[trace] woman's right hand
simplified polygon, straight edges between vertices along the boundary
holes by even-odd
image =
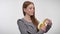
[[[46,29],[46,26],[44,25],[40,27],[42,28],[39,29],[42,29],[45,33]]]

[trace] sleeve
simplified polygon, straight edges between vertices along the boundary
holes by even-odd
[[[41,28],[38,32],[32,33],[33,31],[32,32],[28,31],[27,32],[31,34],[43,34],[44,32]]]
[[[28,34],[26,29],[27,29],[25,25],[24,25],[22,21],[18,20],[17,21],[18,27],[21,33],[22,34]]]
[[[46,29],[46,31],[43,31],[41,28],[38,33],[43,33],[41,34],[46,33],[47,33],[52,26],[52,22],[49,23],[51,24],[47,24]]]
[[[19,29],[21,33],[22,34],[43,34],[44,32],[41,28],[38,32],[32,33],[33,31],[32,32],[28,31],[27,27],[26,27],[22,21],[18,20],[17,22]]]
[[[39,34],[43,34],[45,32],[41,29],[36,33]]]
[[[47,33],[52,26],[52,21],[50,25],[49,23],[46,27],[46,29],[45,33]]]

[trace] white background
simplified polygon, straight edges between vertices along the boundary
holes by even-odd
[[[24,17],[23,16],[22,5],[24,1],[27,1],[25,0],[0,0],[0,34],[20,34],[20,32],[17,25],[17,19]],[[44,34],[59,34],[60,32],[60,0],[28,0],[34,2],[36,10],[35,8],[35,10],[36,18],[40,21],[41,21],[45,18],[47,18],[51,19],[53,24],[51,29],[46,33]]]

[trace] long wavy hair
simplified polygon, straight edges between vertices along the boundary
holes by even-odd
[[[37,25],[38,27],[38,21],[35,17],[35,12],[34,10],[34,15],[29,17],[31,18],[33,24],[35,25],[37,30],[38,30]],[[28,5],[33,4],[34,6],[33,2],[27,1],[26,0],[23,4],[23,8],[22,6],[24,16],[27,14],[24,12],[24,8],[27,8]]]

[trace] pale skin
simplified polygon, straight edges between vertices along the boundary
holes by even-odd
[[[30,16],[33,15],[33,14],[35,10],[34,8],[35,8],[33,4],[31,4],[26,8],[24,8],[24,11],[26,14],[24,17],[25,20],[29,22],[32,22]],[[50,19],[46,19],[46,24],[47,24],[51,25],[51,20]],[[46,26],[41,27],[42,30],[45,31],[46,31]]]
[[[34,6],[35,5],[31,4],[26,8],[24,8],[24,10],[26,14],[24,17],[24,19],[28,21],[28,22],[32,22],[30,16],[33,15],[34,11]]]

